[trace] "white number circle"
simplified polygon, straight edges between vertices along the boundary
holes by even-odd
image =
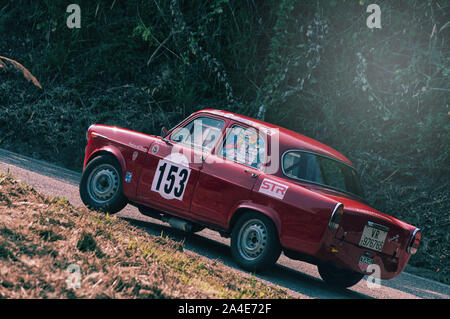
[[[160,194],[164,199],[173,199],[182,200],[186,186],[188,182],[191,171],[189,167],[189,163],[187,159],[183,154],[177,153],[172,153],[163,159],[159,160],[152,183],[151,190]]]

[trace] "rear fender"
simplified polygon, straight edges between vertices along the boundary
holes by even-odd
[[[228,220],[227,225],[228,232],[231,232],[234,225],[241,215],[247,211],[255,211],[260,213],[266,216],[271,219],[275,226],[280,237],[281,231],[281,222],[278,214],[273,208],[257,204],[250,201],[245,201],[247,202],[242,202],[236,205],[232,210],[232,212],[229,216]]]

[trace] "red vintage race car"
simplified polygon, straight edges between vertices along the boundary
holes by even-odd
[[[374,274],[381,279],[393,279],[403,270],[411,255],[417,251],[421,236],[420,229],[373,209],[365,201],[358,174],[349,160],[337,151],[321,143],[289,130],[267,123],[221,110],[202,110],[193,114],[169,131],[163,128],[160,136],[153,136],[106,125],[92,125],[88,130],[83,173],[80,184],[80,194],[85,205],[92,209],[113,213],[120,211],[127,203],[137,206],[141,213],[164,221],[187,232],[196,232],[206,227],[218,231],[224,236],[230,236],[232,255],[240,266],[251,271],[262,271],[276,262],[282,251],[288,257],[316,264],[322,278],[328,283],[347,288],[360,281],[365,274]]]

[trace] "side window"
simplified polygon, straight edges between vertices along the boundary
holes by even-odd
[[[326,159],[320,158],[319,160],[323,171],[326,178],[325,184],[335,188],[344,190],[349,189],[347,186],[344,172],[343,171],[342,165],[334,161],[331,161]]]
[[[265,140],[259,135],[255,129],[251,128],[245,128],[237,125],[229,129],[227,136],[223,144],[222,149],[217,153],[225,158],[226,158],[242,164],[247,165],[259,169],[262,167],[265,159]]]
[[[285,174],[289,177],[297,178],[314,182],[319,183],[323,183],[322,173],[321,172],[318,161],[316,156],[312,154],[299,152],[290,152],[285,155],[283,159],[283,165]]]
[[[315,183],[333,188],[339,190],[352,193],[360,197],[364,196],[360,183],[358,174],[353,168],[343,163],[328,157],[327,157],[305,151],[295,150],[284,152],[282,159],[282,169],[285,176],[292,178]]]
[[[225,124],[225,122],[221,120],[213,118],[205,117],[198,117],[183,127],[177,130],[171,135],[170,140],[174,142],[180,143],[194,148],[198,148],[206,151],[210,151],[213,147],[218,139],[220,138],[222,130]]]

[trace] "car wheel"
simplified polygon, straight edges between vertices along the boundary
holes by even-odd
[[[274,265],[278,259],[281,253],[281,246],[279,240],[277,229],[271,220],[267,217],[261,214],[254,212],[249,212],[240,217],[233,228],[231,238],[231,251],[234,258],[239,265],[243,268],[250,271],[256,272],[267,269]]]
[[[333,286],[343,288],[347,288],[352,286],[358,283],[365,275],[351,270],[340,268],[331,263],[323,263],[318,265],[318,270],[321,277],[325,282]]]
[[[111,156],[103,155],[95,158],[90,162],[88,164],[82,174],[80,185],[80,196],[83,202],[89,209],[102,211],[113,214],[119,211],[125,207],[127,203],[126,197],[122,194],[122,186],[123,180],[121,167],[115,158]]]

